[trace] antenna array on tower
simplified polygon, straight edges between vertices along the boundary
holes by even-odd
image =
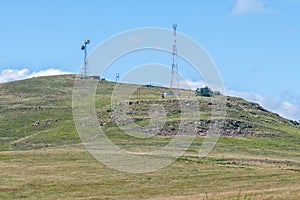
[[[81,74],[83,79],[85,79],[89,77],[88,69],[88,65],[87,52],[87,45],[90,44],[90,40],[88,38],[86,41],[85,39],[84,45],[81,46],[81,50],[85,51],[84,52],[84,66],[83,66]]]

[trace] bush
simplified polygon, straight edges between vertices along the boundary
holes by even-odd
[[[208,87],[207,86],[203,88],[197,88],[196,91],[196,96],[200,96],[209,97],[221,95],[222,94],[218,91],[213,91]]]

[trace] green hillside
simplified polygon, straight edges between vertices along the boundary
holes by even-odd
[[[193,143],[186,153],[170,166],[156,172],[139,175],[129,174],[115,171],[99,163],[83,148],[74,124],[72,112],[72,94],[75,75],[65,75],[61,76],[42,77],[7,83],[0,85],[0,177],[5,179],[7,183],[0,186],[0,199],[101,199],[175,199],[245,199],[296,199],[300,194],[300,125],[266,110],[258,104],[249,102],[239,98],[218,96],[214,97],[197,97],[197,103],[200,109],[192,112],[200,112],[199,118],[183,119],[187,121],[193,121],[197,135]],[[161,93],[167,88],[155,87],[147,85],[140,87],[139,94],[135,91],[130,99],[128,116],[138,125],[147,127],[151,120],[148,112],[152,104],[164,106],[166,115],[166,123],[158,134],[149,138],[134,138],[123,133],[114,120],[114,109],[111,105],[111,93],[114,89],[116,83],[105,81],[99,81],[96,93],[96,110],[99,123],[108,137],[116,144],[131,151],[154,150],[168,143],[177,132],[181,118],[181,111],[177,101],[173,97],[162,98]],[[217,101],[225,101],[226,113],[226,118],[219,141],[211,153],[204,159],[198,159],[199,149],[210,125],[216,122],[218,118],[210,118],[212,108]],[[182,90],[183,96],[194,95],[194,91]],[[182,135],[190,135],[187,130]],[[129,125],[123,122],[124,128]]]
[[[73,121],[72,110],[72,96],[74,76],[70,75],[62,76],[42,77],[2,84],[0,86],[0,98],[1,122],[0,126],[1,134],[0,143],[1,150],[42,148],[43,147],[80,143]],[[226,101],[226,119],[222,133],[223,136],[238,136],[259,137],[287,139],[296,136],[291,142],[298,144],[297,136],[299,130],[299,126],[291,121],[283,118],[276,114],[269,112],[256,103],[251,103],[239,98],[231,97],[221,98]],[[129,109],[134,111],[133,115],[129,117],[134,119],[137,124],[141,125],[149,123],[149,117],[146,112],[152,104],[160,104],[166,108],[169,116],[167,124],[158,135],[174,135],[180,119],[180,106],[178,102],[173,103],[173,98],[161,99],[161,92],[166,90],[166,88],[143,86],[140,89],[139,104],[132,104]],[[96,93],[96,106],[100,124],[106,124],[103,129],[116,126],[111,118],[111,93],[115,87],[115,83],[106,81],[100,81]],[[197,123],[197,134],[204,136],[210,124],[215,121],[210,119],[213,99],[205,97],[197,97],[199,105],[200,119],[192,119]],[[194,91],[181,91],[187,94],[194,95]],[[135,92],[132,96],[133,103],[136,97]],[[217,99],[221,97],[213,97]]]

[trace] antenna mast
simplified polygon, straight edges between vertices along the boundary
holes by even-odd
[[[85,39],[84,45],[81,46],[81,50],[84,50],[84,64],[83,68],[84,67],[82,71],[82,78],[85,79],[89,77],[88,71],[88,67],[87,52],[87,44],[90,44],[90,40],[88,38],[86,41]]]
[[[174,41],[173,39],[173,46],[172,57],[173,55],[172,64],[172,69],[171,76],[170,89],[177,89],[178,87],[178,81],[179,83],[178,76],[178,67],[176,59],[177,57],[177,49],[176,38],[176,34],[177,24],[173,24],[173,31],[174,29],[173,37]]]

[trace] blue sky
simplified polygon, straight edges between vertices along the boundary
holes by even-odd
[[[172,24],[177,23],[179,32],[186,34],[204,47],[216,64],[221,74],[227,94],[242,97],[248,100],[258,102],[265,107],[286,117],[296,120],[300,120],[300,86],[299,82],[300,62],[300,25],[299,20],[300,0],[201,0],[177,1],[159,0],[145,1],[131,0],[123,1],[109,0],[105,1],[91,0],[82,1],[60,0],[26,0],[1,0],[0,13],[0,40],[1,44],[0,53],[0,83],[34,76],[58,74],[68,72],[77,73],[82,62],[82,53],[80,47],[84,40],[88,38],[92,41],[88,48],[92,49],[111,36],[130,29],[146,27],[159,27],[172,29]],[[190,80],[195,85],[202,83],[191,75]],[[108,73],[108,79],[114,79]]]

